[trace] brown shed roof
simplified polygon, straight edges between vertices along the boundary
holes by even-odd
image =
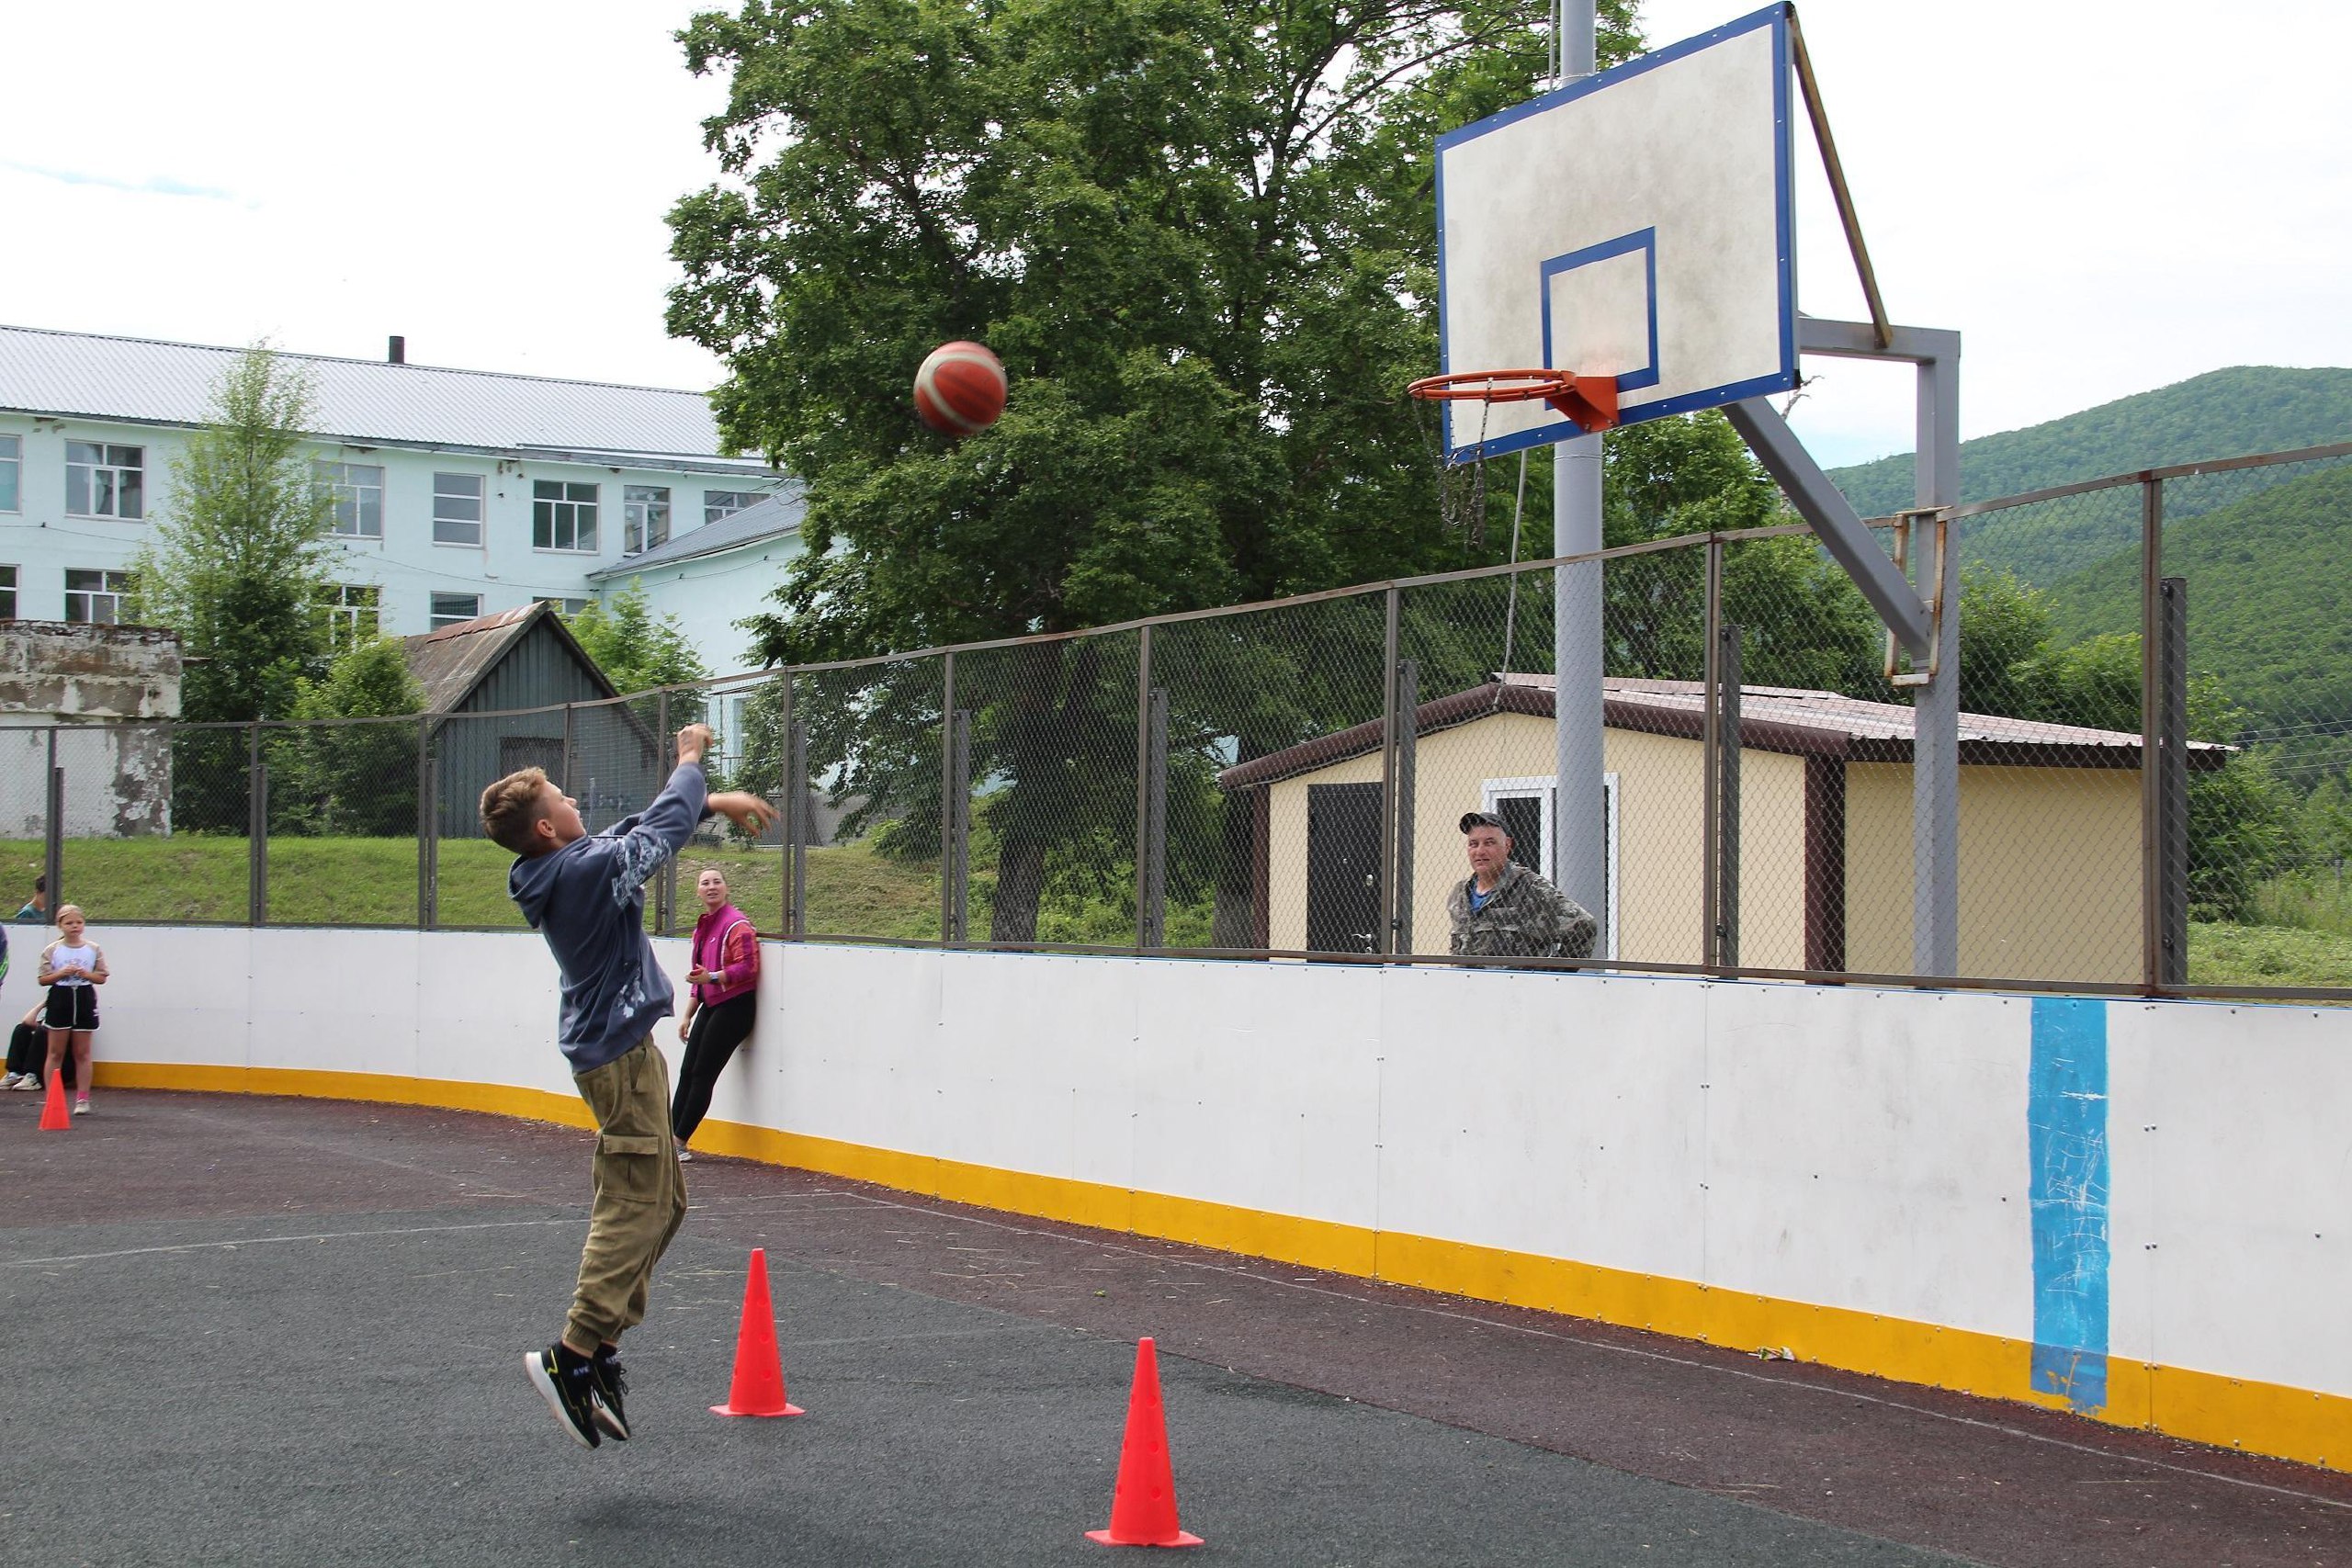
[[[1909,762],[1912,759],[1915,711],[1908,706],[1868,701],[1810,689],[1747,686],[1741,690],[1741,731],[1743,749],[1864,761]],[[1960,716],[1960,761],[1971,765],[2138,768],[2141,737],[2123,732],[1964,713]],[[1603,680],[1603,723],[1608,728],[1696,739],[1703,736],[1703,683],[1611,677]],[[1547,719],[1554,717],[1554,676],[1506,672],[1496,681],[1421,704],[1416,711],[1416,735],[1425,735],[1508,711]],[[1226,790],[1258,787],[1375,750],[1381,744],[1381,723],[1373,721],[1295,745],[1223,771],[1217,780]],[[2188,765],[2200,772],[2222,766],[2231,748],[2193,742]]]
[[[580,647],[549,604],[537,602],[403,638],[408,668],[425,690],[428,713],[457,712],[478,686],[542,616],[548,618],[551,631],[567,644],[605,696],[620,695],[596,662]]]

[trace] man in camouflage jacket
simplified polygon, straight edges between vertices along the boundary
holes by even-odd
[[[1459,820],[1473,874],[1452,889],[1447,899],[1453,954],[1476,956],[1589,958],[1598,934],[1596,919],[1545,879],[1510,859],[1511,838],[1498,816],[1471,811]]]

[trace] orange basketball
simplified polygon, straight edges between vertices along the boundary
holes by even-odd
[[[949,342],[932,352],[922,364],[914,383],[914,404],[920,417],[933,429],[949,435],[967,435],[987,428],[1001,415],[1007,400],[1008,379],[1002,364],[991,351],[977,342]]]

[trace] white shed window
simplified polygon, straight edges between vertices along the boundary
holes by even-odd
[[[624,487],[624,554],[632,555],[657,547],[669,540],[671,522],[671,492],[667,487],[628,485]]]
[[[597,549],[598,485],[591,483],[548,480],[534,481],[534,545],[536,548],[592,554]]]
[[[20,512],[21,437],[11,434],[0,434],[0,512]]]
[[[320,461],[313,463],[317,482],[333,498],[332,533],[341,537],[381,538],[383,528],[384,469],[379,466]]]
[[[1487,779],[1482,784],[1483,809],[1502,818],[1512,840],[1511,859],[1549,878],[1554,874],[1553,855],[1556,791],[1554,775]],[[1619,956],[1619,775],[1604,774],[1607,958]]]
[[[0,567],[0,620],[12,620],[17,618],[17,567],[11,565]]]
[[[436,592],[430,594],[430,626],[435,629],[478,618],[481,613],[481,595],[478,593],[462,593]]]
[[[140,446],[67,442],[67,511],[70,515],[105,517],[135,520],[143,517],[143,448]]]
[[[484,480],[481,475],[456,473],[435,473],[434,477],[433,509],[433,537],[435,544],[478,546],[481,543],[484,503]]]

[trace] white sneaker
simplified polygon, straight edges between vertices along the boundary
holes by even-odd
[[[17,1075],[8,1086],[12,1089],[29,1092],[39,1090],[41,1087],[41,1082],[36,1076],[28,1073]]]
[[[4,1078],[0,1078],[0,1089],[15,1089],[26,1075],[10,1071]]]
[[[684,1144],[678,1144],[676,1147],[676,1158],[679,1163],[692,1163],[695,1157],[689,1148]]]
[[[91,1110],[90,1101],[87,1096],[78,1096],[74,1101],[72,1111],[74,1115],[79,1115],[86,1113]]]

